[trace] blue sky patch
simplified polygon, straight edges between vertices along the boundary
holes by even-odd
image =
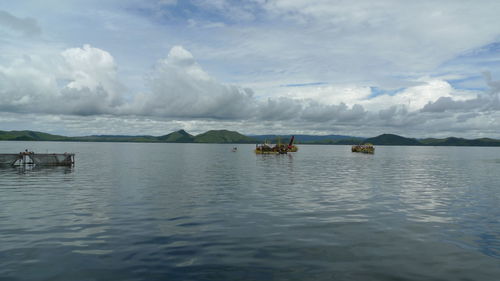
[[[379,87],[370,87],[371,91],[371,95],[368,97],[371,98],[381,95],[386,95],[393,96],[400,92],[404,90],[406,88],[390,89],[392,90],[377,88]]]

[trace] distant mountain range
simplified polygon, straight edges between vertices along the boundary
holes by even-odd
[[[143,142],[166,143],[259,143],[265,141],[287,143],[290,139],[291,135],[258,135],[246,136],[235,131],[221,130],[211,130],[198,135],[192,135],[183,130],[176,131],[166,135],[156,137],[147,135],[130,136],[122,135],[97,135],[77,137],[69,137],[33,131],[0,131],[0,141],[64,141],[87,142]],[[321,144],[348,145],[364,143],[370,143],[376,145],[446,146],[500,146],[500,140],[488,138],[472,139],[467,139],[452,137],[442,139],[432,138],[418,139],[412,138],[408,138],[392,134],[383,134],[376,137],[368,138],[357,137],[341,135],[295,135],[295,143],[300,144]]]
[[[390,134],[383,134],[373,138],[369,138],[364,140],[365,143],[370,143],[376,145],[397,145],[430,146],[500,146],[500,140],[488,138],[470,139],[458,138],[454,137],[450,137],[442,139],[432,138],[421,139],[407,138],[396,135]]]
[[[390,134],[383,134],[376,137],[366,139],[362,142],[366,143],[370,143],[376,145],[424,145],[416,139],[410,138],[406,138],[401,136]]]
[[[299,140],[304,143],[309,142],[334,141],[341,140],[354,139],[352,138],[359,139],[363,139],[365,138],[356,137],[341,135],[303,135],[298,134],[294,135],[297,140]],[[261,141],[268,140],[274,140],[278,139],[285,140],[285,141],[290,139],[292,135],[252,135],[248,136],[251,137]]]
[[[255,143],[259,142],[258,140],[241,134],[235,131],[221,130],[213,130],[194,136],[183,130],[180,130],[166,135],[155,137],[157,136],[141,135],[136,136],[118,135],[96,135],[76,137],[69,137],[49,134],[41,132],[31,131],[0,131],[0,140],[13,141],[58,141],[103,142],[152,142],[175,143]]]

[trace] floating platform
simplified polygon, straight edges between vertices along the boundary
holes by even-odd
[[[56,153],[37,153],[25,151],[17,154],[0,154],[0,165],[16,166],[29,165],[52,166],[69,166],[74,165],[75,161],[75,153],[64,153],[60,154]]]
[[[288,145],[283,144],[279,143],[275,145],[269,144],[266,141],[265,143],[260,145],[256,145],[255,152],[257,154],[286,154],[289,152],[295,152],[299,151],[297,146],[293,144],[294,140],[294,136],[292,136]]]
[[[364,153],[373,154],[375,149],[373,145],[371,144],[365,144],[363,145],[356,145],[352,146],[351,151],[354,152],[359,152]]]
[[[254,151],[255,151],[256,154],[286,154],[289,152],[297,152],[298,150],[297,146],[293,145],[289,146],[282,144],[274,145],[265,144],[261,145],[257,145]]]

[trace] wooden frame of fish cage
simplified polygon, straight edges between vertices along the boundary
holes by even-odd
[[[50,166],[70,166],[74,165],[75,161],[75,153],[42,153],[38,154],[33,152],[26,151],[15,154],[0,154],[0,165],[17,166],[31,165]]]

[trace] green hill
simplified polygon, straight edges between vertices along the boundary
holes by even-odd
[[[73,141],[96,142],[158,142],[158,138],[157,137],[145,135],[141,136],[137,136],[115,135],[93,135],[93,136],[71,137],[68,138],[68,140]]]
[[[29,141],[63,141],[68,140],[68,137],[67,137],[45,133],[33,131],[23,130],[25,131],[0,131],[0,140],[6,140]]]
[[[440,139],[430,138],[421,140],[421,144],[432,146],[500,146],[500,140],[490,139],[492,138],[471,139],[467,139],[452,137],[448,137],[450,138]]]
[[[180,131],[173,132],[169,134],[162,136],[161,136],[157,138],[159,141],[166,142],[180,142],[184,143],[193,142],[194,138],[195,137],[183,130],[178,130]]]
[[[313,144],[335,144],[341,140],[348,140],[357,139],[362,140],[365,138],[342,135],[312,135],[294,134],[295,138],[295,142],[298,144],[307,144],[305,143]],[[249,136],[262,142],[266,141],[270,141],[273,143],[277,143],[279,139],[282,143],[283,142],[289,141],[292,135],[249,135]]]
[[[474,142],[470,145],[483,146],[500,146],[500,140],[488,138],[479,138],[481,139],[477,139],[471,140]]]
[[[359,138],[352,138],[348,139],[341,139],[334,142],[333,144],[342,145],[354,145],[358,144],[363,143],[363,139]]]
[[[201,143],[255,143],[258,141],[254,139],[241,134],[235,131],[221,130],[211,130],[194,137],[194,142]]]
[[[353,145],[363,143],[364,139],[360,138],[352,137],[353,138],[337,139],[322,139],[320,140],[302,141],[299,140],[295,143],[300,144],[311,144],[332,145]]]
[[[364,140],[365,143],[370,143],[376,145],[423,145],[418,140],[411,138],[407,138],[392,134],[383,134],[376,137],[370,138]]]
[[[433,146],[438,145],[443,145],[443,141],[444,143],[445,139],[430,138],[427,138],[425,139],[420,139],[420,143],[422,143],[424,145],[429,145]]]
[[[235,131],[221,130],[213,130],[194,136],[183,130],[176,131],[159,137],[146,135],[131,136],[121,135],[99,135],[75,137],[68,137],[40,132],[24,130],[24,131],[0,131],[0,141],[72,141],[95,142],[143,142],[156,143],[160,142],[175,143],[255,143],[259,142],[257,137],[251,137],[243,135]],[[329,139],[324,136],[319,136],[316,140],[312,135],[305,141],[295,138],[296,143],[306,144],[345,145],[349,145],[363,143],[371,143],[375,145],[410,145],[433,146],[500,146],[500,140],[488,138],[472,139],[468,139],[452,137],[441,139],[435,138],[417,139],[404,137],[392,134],[383,134],[376,137],[364,139],[354,137],[346,138]],[[279,142],[286,143],[289,141],[288,137],[279,138]]]

